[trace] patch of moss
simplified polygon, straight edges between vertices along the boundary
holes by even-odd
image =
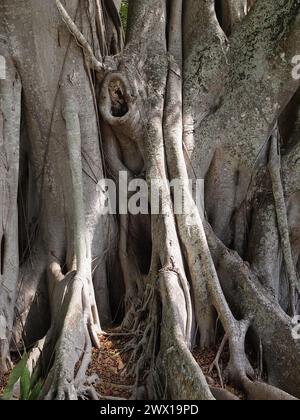
[[[120,12],[120,15],[124,31],[126,33],[127,26],[128,8],[128,0],[122,0]]]

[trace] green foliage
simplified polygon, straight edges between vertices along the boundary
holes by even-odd
[[[124,31],[125,32],[126,32],[127,26],[128,7],[128,0],[122,0],[120,11],[120,15]]]
[[[43,383],[41,379],[38,379],[37,372],[34,372],[31,377],[28,367],[27,368],[28,356],[26,351],[21,359],[13,369],[11,373],[9,378],[8,383],[1,398],[3,400],[11,400],[13,396],[13,391],[16,384],[20,381],[20,400],[37,400],[41,392]]]

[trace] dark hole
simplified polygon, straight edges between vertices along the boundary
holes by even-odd
[[[128,110],[128,106],[124,97],[122,84],[118,81],[114,82],[111,82],[110,87],[109,85],[109,90],[111,101],[111,112],[114,117],[118,117],[118,118],[122,117],[127,114]]]
[[[230,25],[230,21],[228,5],[226,0],[215,0],[215,9],[217,18],[221,27],[226,34],[226,35],[230,35],[231,30]]]
[[[142,274],[147,275],[149,272],[151,264],[152,251],[151,230],[151,222],[147,215],[137,215],[130,218],[130,230],[129,228],[130,236],[130,245],[134,253],[137,257],[139,268]]]
[[[1,267],[0,265],[1,275],[5,274],[4,273],[4,261],[5,245],[5,236],[3,234],[1,241],[0,259],[1,260],[0,263]]]
[[[223,6],[222,4],[223,0],[215,0],[215,9],[218,21],[219,21],[220,25],[222,25]]]

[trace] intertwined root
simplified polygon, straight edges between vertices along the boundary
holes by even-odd
[[[63,110],[63,116],[65,121],[67,146],[69,162],[69,172],[71,176],[72,196],[72,207],[67,214],[69,221],[68,243],[69,251],[69,258],[67,262],[68,274],[64,275],[60,264],[52,255],[48,270],[48,285],[51,309],[51,326],[47,335],[39,367],[46,380],[43,390],[43,399],[74,399],[77,395],[77,390],[83,384],[91,355],[91,342],[99,348],[99,341],[98,336],[101,330],[93,283],[91,269],[90,245],[86,227],[83,194],[81,129],[78,111],[78,104],[72,92],[66,89],[63,94],[64,105]]]
[[[11,366],[9,348],[12,334],[18,275],[18,217],[17,202],[19,167],[19,148],[20,150],[19,138],[21,114],[21,82],[19,76],[9,52],[6,38],[0,37],[0,46],[1,72],[5,71],[5,79],[3,79],[3,73],[0,79],[0,290],[0,372],[6,372]]]
[[[99,331],[95,329],[94,319],[93,319],[87,279],[83,279],[74,273],[71,273],[59,279],[55,278],[56,283],[52,298],[53,296],[52,306],[53,310],[51,327],[47,335],[41,356],[39,361],[38,368],[42,376],[46,378],[41,397],[47,399],[77,399],[77,393],[85,381],[87,369],[90,362],[91,354],[92,340],[94,340],[94,345],[99,345],[98,335]]]
[[[167,199],[164,203],[166,212],[164,216],[152,217],[153,247],[154,256],[162,267],[160,274],[160,284],[163,284],[161,296],[163,302],[162,313],[168,313],[163,295],[170,292],[166,284],[176,285],[173,298],[168,303],[171,313],[167,316],[172,334],[162,326],[160,355],[163,363],[167,363],[166,371],[168,375],[175,374],[184,379],[186,384],[186,396],[200,398],[204,396],[208,399],[212,397],[205,380],[194,365],[190,352],[192,311],[196,308],[198,326],[204,325],[200,332],[203,346],[211,342],[213,318],[211,307],[215,308],[224,328],[226,336],[229,342],[230,354],[229,364],[224,374],[225,378],[243,388],[249,391],[249,381],[259,388],[255,382],[251,382],[249,378],[254,378],[254,372],[245,352],[245,343],[247,331],[256,324],[255,311],[266,313],[269,303],[260,301],[260,308],[253,311],[240,307],[238,312],[243,314],[244,320],[238,320],[234,317],[231,307],[234,296],[229,292],[225,295],[220,283],[221,273],[216,271],[217,262],[227,258],[229,252],[225,246],[221,247],[211,232],[211,228],[201,219],[192,197],[189,197],[189,206],[192,210],[193,226],[189,225],[186,215],[173,216],[173,203]],[[168,176],[179,178],[183,185],[187,180],[187,170],[182,148],[182,128],[180,122],[177,127],[172,118],[172,113],[181,100],[177,95],[180,90],[176,76],[176,66],[171,61],[166,91],[167,91],[163,125],[165,131],[164,140],[160,135],[159,127],[153,127],[154,136],[147,134],[146,145],[143,150],[144,160],[148,163],[147,176],[148,180],[159,179],[159,185],[164,189],[162,197],[168,196],[167,182]],[[135,332],[140,321],[136,316],[137,308],[133,304],[125,318],[123,326],[128,328],[133,324]],[[145,328],[145,334],[133,352],[132,360],[144,349],[145,339],[151,332],[151,316]],[[190,287],[185,274],[184,254],[188,262],[189,272],[192,276],[192,285],[194,297],[194,306],[192,310]],[[170,365],[170,354],[186,359],[186,373],[179,371],[175,363],[176,357],[172,358],[173,366]],[[173,383],[168,390],[174,396],[178,396],[176,387]],[[200,386],[193,391],[195,376]],[[142,357],[138,363],[137,371],[144,362]],[[210,252],[218,254],[215,262]],[[166,154],[160,154],[156,151],[166,149]],[[202,310],[205,306],[211,309],[206,313]],[[193,366],[194,374],[188,379]],[[207,235],[211,238],[207,244]],[[235,305],[240,306],[235,300]],[[210,334],[205,333],[209,330]]]
[[[182,77],[182,0],[171,1],[167,55],[165,38],[166,26],[157,27],[157,16],[149,12],[149,25],[141,24],[140,29],[148,43],[136,52],[136,44],[127,46],[123,58],[111,59],[112,66],[107,66],[105,59],[98,58],[59,0],[55,2],[69,30],[84,50],[87,66],[96,70],[99,80],[104,79],[100,96],[100,109],[109,143],[106,148],[115,171],[124,170],[133,176],[145,170],[148,183],[156,179],[164,199],[165,214],[153,216],[151,221],[154,263],[151,269],[151,279],[146,286],[139,272],[130,266],[128,250],[129,226],[126,216],[121,222],[126,228],[120,236],[119,255],[126,286],[126,315],[120,330],[132,335],[132,340],[123,351],[131,351],[130,372],[136,379],[133,396],[137,398],[141,379],[146,381],[149,397],[163,398],[166,392],[174,399],[212,399],[216,392],[212,393],[201,370],[193,358],[191,351],[195,320],[200,331],[201,346],[210,346],[214,332],[213,323],[215,310],[223,326],[230,351],[230,360],[224,376],[245,390],[250,398],[269,398],[290,399],[289,395],[273,387],[253,381],[253,371],[245,352],[245,342],[248,329],[253,329],[263,346],[270,382],[296,395],[300,395],[300,367],[294,361],[299,359],[299,345],[291,337],[289,317],[281,310],[278,304],[261,285],[257,278],[238,256],[231,252],[217,239],[209,225],[203,221],[192,197],[188,195],[188,206],[191,210],[193,225],[185,215],[176,215],[168,181],[176,177],[184,186],[188,177],[186,160],[183,152]],[[46,378],[42,397],[46,399],[75,399],[83,383],[90,358],[91,342],[97,347],[100,327],[91,274],[91,245],[87,233],[84,206],[81,157],[83,149],[79,105],[71,88],[62,85],[62,112],[65,124],[71,191],[63,191],[74,200],[65,212],[68,228],[66,244],[68,274],[63,276],[61,264],[56,259],[48,261],[48,274],[52,321],[44,345],[39,367]],[[275,152],[276,144],[272,142],[270,169],[281,238],[285,246],[284,258],[291,287],[291,308],[293,313],[294,295],[297,280],[292,258],[283,192],[280,177],[280,163]],[[164,16],[163,1],[153,1],[151,6]],[[153,41],[145,31],[148,26],[159,30],[152,31]],[[4,323],[0,313],[0,340],[3,335]],[[211,13],[214,8],[214,1],[204,2]],[[145,12],[146,2],[136,2]],[[15,235],[9,246],[17,248]],[[6,249],[7,232],[0,232],[0,239],[4,235]],[[12,97],[10,84],[6,99]],[[215,141],[209,131],[209,144]],[[215,363],[222,381],[217,357]],[[19,116],[19,106],[17,106],[14,118]],[[19,96],[21,87],[17,83],[16,88]],[[18,124],[8,129],[15,131]],[[128,154],[136,158],[127,160]],[[0,204],[8,202],[6,196]],[[95,397],[90,388],[90,398]],[[15,144],[17,136],[11,136]],[[8,353],[5,347],[1,355]],[[74,79],[69,75],[71,86]],[[103,17],[100,12],[98,24]],[[11,104],[8,99],[3,105]],[[9,338],[5,335],[6,346]]]
[[[130,357],[128,363],[127,374],[131,377],[135,377],[135,382],[132,397],[135,400],[138,396],[140,383],[146,383],[148,396],[155,398],[159,397],[159,392],[156,388],[156,360],[158,348],[159,330],[159,320],[158,297],[155,285],[149,283],[146,287],[143,298],[139,305],[131,307],[128,312],[121,327],[117,331],[122,331],[128,334],[132,335],[132,339],[128,342],[123,350],[124,353],[130,353]]]

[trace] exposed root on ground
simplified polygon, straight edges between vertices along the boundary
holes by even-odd
[[[244,393],[239,389],[229,382],[230,383],[226,383],[224,379],[224,371],[229,361],[229,348],[227,343],[224,347],[223,352],[219,355],[220,347],[216,346],[212,347],[209,349],[203,349],[196,347],[193,351],[193,355],[203,372],[210,388],[213,389],[218,388],[226,391],[240,399],[244,400],[246,397]],[[218,356],[219,356],[219,372],[213,368],[215,361]]]
[[[51,325],[46,335],[37,366],[40,376],[45,380],[41,398],[64,400],[81,398],[100,399],[191,399],[201,400],[226,399],[294,399],[287,392],[300,397],[300,366],[294,363],[300,356],[300,345],[291,335],[291,320],[248,265],[222,242],[199,212],[191,193],[187,191],[186,204],[190,209],[189,215],[175,212],[175,200],[168,182],[176,178],[185,189],[189,178],[183,144],[183,128],[182,27],[183,0],[170,1],[170,22],[158,30],[157,16],[165,14],[164,2],[156,1],[149,15],[149,27],[153,26],[150,38],[142,23],[141,35],[150,40],[145,46],[129,45],[122,56],[112,58],[110,67],[96,53],[60,1],[55,2],[68,29],[84,51],[87,67],[97,72],[95,79],[102,82],[97,99],[94,86],[96,121],[103,120],[106,153],[114,176],[121,170],[133,178],[143,172],[149,185],[160,191],[162,212],[151,211],[152,263],[148,277],[141,274],[134,255],[129,252],[130,218],[121,214],[118,253],[118,258],[125,286],[125,317],[119,328],[102,335],[92,275],[92,237],[86,214],[91,212],[92,203],[85,204],[82,157],[84,133],[79,101],[71,85],[60,83],[62,126],[65,131],[66,165],[65,175],[70,178],[70,189],[62,188],[65,208],[58,216],[66,219],[59,259],[53,256],[52,243],[60,242],[52,225],[45,236],[48,248],[46,267],[51,315]],[[291,315],[296,311],[295,292],[299,287],[290,240],[286,205],[280,173],[281,165],[275,140],[271,142],[269,167],[286,271],[290,286]],[[255,364],[246,350],[248,332],[260,343],[260,373],[255,372]],[[221,321],[225,336],[219,348],[213,347],[215,315]],[[2,328],[5,332],[4,364],[7,358],[12,320],[0,319]],[[192,352],[197,327],[199,332],[200,348]],[[98,142],[101,134],[99,128],[93,140]],[[271,385],[261,382],[263,374]],[[143,14],[147,11],[147,2],[143,3]],[[0,381],[0,387],[5,385],[5,375]],[[234,208],[227,206],[232,218]],[[208,133],[214,144],[214,133]],[[169,32],[166,43],[166,28]],[[100,169],[99,178],[104,175]]]

